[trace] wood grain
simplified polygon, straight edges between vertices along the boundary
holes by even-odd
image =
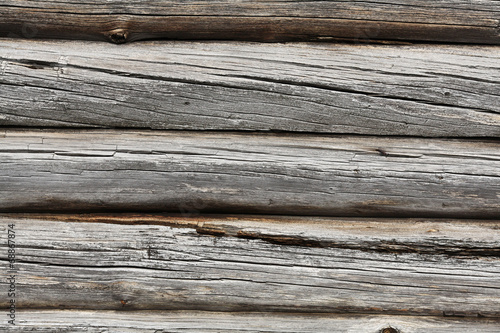
[[[483,254],[444,254],[440,248],[498,248],[500,221],[483,221],[383,220],[315,219],[248,217],[185,219],[181,217],[139,216],[124,217],[78,216],[76,222],[68,222],[72,218],[11,216],[1,216],[0,229],[5,236],[7,225],[13,223],[16,234],[17,300],[18,310],[30,309],[175,310],[313,312],[345,313],[499,317],[498,302],[500,295],[499,256],[486,250]],[[391,243],[410,246],[418,242],[423,247],[435,248],[439,251],[423,253],[395,249],[391,252],[378,251],[377,247]],[[276,244],[269,237],[315,240],[323,246],[288,243]],[[0,258],[6,260],[6,242],[1,242]],[[228,232],[214,235],[214,227]],[[355,239],[359,239],[358,248],[349,246]],[[4,308],[6,300],[2,299],[0,303]],[[253,233],[255,237],[247,238],[248,233]]]
[[[104,2],[92,0],[72,2],[62,1],[21,0],[14,2],[2,0],[0,4],[2,11],[0,18],[0,35],[14,37],[63,38],[107,40],[117,43],[142,39],[160,38],[177,39],[220,39],[266,41],[317,40],[334,40],[345,39],[357,42],[366,42],[376,40],[397,40],[454,42],[499,44],[500,40],[499,28],[500,12],[497,0],[476,1],[454,0],[431,2],[425,0],[357,1],[234,1],[230,0],[212,1],[184,1],[180,0],[160,1],[141,0],[126,2],[114,0]]]
[[[258,333],[265,332],[288,333],[329,333],[333,332],[346,333],[379,333],[390,327],[405,333],[426,333],[430,331],[444,333],[467,332],[497,333],[500,322],[490,319],[449,318],[371,315],[315,315],[291,313],[224,313],[169,311],[128,312],[110,311],[72,311],[35,310],[18,312],[20,320],[16,327],[10,327],[9,332],[44,332],[57,333],[74,332],[97,333],[107,332],[152,333],[167,332],[172,333],[197,332],[241,332]]]
[[[104,127],[199,130],[275,131],[440,137],[500,137],[500,47],[414,46],[367,46],[312,44],[286,44],[151,42],[117,46],[91,42],[33,42],[5,39],[0,41],[0,124],[9,126]]]
[[[3,219],[20,220],[98,223],[129,225],[157,225],[175,228],[194,228],[198,234],[225,237],[237,237],[245,239],[257,239],[273,244],[282,245],[327,248],[338,248],[386,253],[410,253],[440,255],[455,257],[500,257],[499,234],[496,220],[478,220],[420,219],[348,218],[314,217],[295,216],[235,215],[200,215],[172,214],[116,213],[86,214],[11,214],[5,213],[0,215]]]
[[[269,134],[197,133],[144,131],[84,130],[6,130],[0,138],[0,210],[4,212],[47,211],[83,212],[88,211],[166,211],[190,214],[194,212],[291,214],[296,215],[427,217],[496,218],[500,215],[500,183],[499,142],[491,140],[457,140],[401,138],[387,138]]]

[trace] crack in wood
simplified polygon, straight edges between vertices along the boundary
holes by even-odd
[[[497,60],[495,47],[458,48],[451,46],[378,47],[312,44],[283,44],[270,46],[266,44],[155,42],[119,46],[128,57],[122,57],[102,43],[47,41],[26,45],[24,41],[1,40],[0,62],[10,69],[2,74],[1,84],[5,93],[0,99],[3,125],[44,127],[48,126],[134,128],[212,131],[250,131],[322,134],[346,134],[425,137],[499,137],[500,110],[496,102],[499,97],[493,75]],[[88,48],[95,49],[95,55],[85,54]],[[424,61],[419,58],[422,53],[432,60]],[[167,61],[163,55],[168,51],[170,55]],[[433,88],[426,88],[431,80]]]

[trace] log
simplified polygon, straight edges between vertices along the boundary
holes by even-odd
[[[499,44],[500,40],[499,27],[500,9],[496,0],[473,1],[463,0],[448,0],[431,3],[425,0],[364,1],[233,1],[229,0],[213,1],[187,1],[179,0],[161,1],[139,0],[126,3],[118,0],[103,1],[61,1],[23,0],[14,2],[2,0],[0,4],[2,11],[0,18],[0,36],[39,38],[68,38],[100,40],[107,40],[115,43],[154,38],[183,39],[220,39],[263,41],[332,40],[348,40],[360,43],[381,40],[399,41],[404,40]]]
[[[329,333],[333,332],[344,333],[358,332],[363,333],[391,333],[395,331],[383,331],[392,328],[397,332],[412,333],[426,333],[430,331],[444,333],[467,332],[497,333],[500,322],[496,320],[486,319],[423,317],[371,315],[319,315],[275,313],[222,313],[175,311],[122,312],[116,311],[77,311],[33,310],[19,312],[20,319],[16,327],[10,327],[9,332],[39,332],[62,333],[70,332],[79,333],[123,332],[134,333],[150,333],[167,332],[172,333],[197,332],[236,332],[260,333],[265,332],[288,333],[300,332],[305,333]]]
[[[500,215],[500,157],[499,140],[476,140],[395,138],[380,138],[353,136],[322,136],[275,134],[202,133],[182,132],[91,130],[39,130],[5,129],[0,137],[0,212],[45,212],[149,211],[180,212],[185,214],[210,213],[236,213],[301,215],[415,217],[495,218]]]
[[[500,85],[497,74],[500,69],[500,47],[467,47],[426,45],[410,46],[361,46],[330,44],[280,44],[151,42],[117,46],[104,43],[55,41],[33,42],[5,39],[0,41],[0,125],[13,126],[58,127],[102,127],[192,130],[279,131],[379,135],[403,135],[433,137],[500,137]]]
[[[500,221],[464,221],[417,219],[396,219],[390,220],[235,216],[186,218],[181,216],[137,215],[18,216],[10,214],[0,217],[0,231],[5,236],[7,227],[15,230],[16,254],[16,302],[18,310],[38,309],[125,310],[167,310],[236,311],[376,314],[484,317],[499,318],[498,301],[500,289],[498,241],[500,234]],[[7,259],[7,242],[0,242],[0,258]],[[2,298],[0,305],[5,308],[8,301]]]

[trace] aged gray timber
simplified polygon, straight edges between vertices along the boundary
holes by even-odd
[[[245,217],[197,219],[193,218],[148,216],[104,216],[76,216],[76,222],[67,222],[72,218],[11,216],[0,218],[0,231],[5,234],[7,225],[14,223],[16,232],[17,302],[19,310],[33,308],[127,310],[175,310],[327,312],[499,317],[498,300],[500,296],[500,257],[486,250],[499,245],[500,221],[381,220],[354,220]],[[391,242],[411,247],[416,241],[424,247],[437,248],[435,253],[410,252],[394,248],[392,252],[378,251],[378,247]],[[276,244],[268,240],[271,234],[274,238],[313,239],[322,245],[290,243]],[[443,254],[442,247],[465,249],[463,254]],[[6,243],[1,242],[0,259],[7,260]],[[485,248],[484,254],[466,253],[469,248]],[[214,227],[232,232],[214,234]],[[359,249],[348,245],[359,239]],[[5,308],[6,300],[2,297],[0,304]],[[256,236],[249,239],[248,232]]]
[[[385,333],[384,329],[392,328],[404,333],[426,333],[433,332],[448,333],[467,332],[498,333],[499,321],[490,319],[449,318],[371,315],[331,315],[284,313],[218,313],[187,311],[151,311],[145,312],[95,311],[33,310],[17,312],[19,320],[16,327],[10,327],[9,332],[43,332],[58,333],[75,332],[96,333],[109,332],[116,333],[120,332],[135,333],[156,333],[215,332],[239,332],[260,333],[264,332],[289,333]]]
[[[388,253],[410,253],[458,256],[500,257],[500,231],[497,231],[497,220],[482,220],[416,219],[350,218],[244,215],[224,215],[164,214],[112,213],[90,214],[34,214],[2,214],[1,218],[14,220],[18,219],[41,220],[68,222],[106,223],[128,225],[138,225],[143,224],[168,226],[178,228],[194,228],[198,234],[263,240],[277,245],[291,245],[311,247],[332,247]]]
[[[164,211],[188,213],[197,212],[356,216],[496,218],[500,215],[500,142],[495,140],[469,140],[324,136],[273,134],[254,134],[95,130],[25,130],[5,129],[0,137],[0,211],[9,212],[65,211],[70,212],[99,211]]]
[[[0,125],[21,126],[110,127],[198,130],[216,130],[285,131],[387,135],[500,137],[500,47],[478,47],[422,45],[418,46],[365,46],[355,45],[220,43],[150,42],[117,46],[105,43],[56,41],[35,42],[5,39],[0,41]]]
[[[107,40],[118,43],[142,39],[160,38],[179,39],[227,39],[265,41],[315,40],[331,40],[346,39],[359,42],[374,40],[404,40],[479,43],[499,43],[500,6],[496,0],[471,1],[467,0],[450,0],[431,2],[426,0],[318,1],[237,1],[229,0],[213,1],[209,0],[195,1],[174,0],[166,1],[141,0],[125,2],[119,0],[101,1],[92,0],[72,2],[65,0],[60,1],[26,0],[17,1],[1,0],[0,5],[2,12],[0,19],[0,35],[14,37],[62,38]]]

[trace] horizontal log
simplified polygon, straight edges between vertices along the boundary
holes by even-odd
[[[0,36],[51,38],[76,38],[112,41],[118,43],[142,39],[160,38],[179,39],[228,39],[262,41],[331,40],[345,39],[361,42],[376,40],[402,40],[500,44],[499,22],[500,10],[497,1],[493,0],[471,2],[467,0],[449,0],[431,3],[425,0],[363,1],[238,1],[229,0],[188,2],[180,0],[161,1],[139,0],[127,3],[117,0],[103,2],[94,0],[73,2],[61,1],[24,0],[13,3],[7,0],[1,0],[2,13],[0,20]]]
[[[497,305],[500,292],[498,241],[500,234],[500,221],[457,221],[416,219],[374,220],[300,218],[232,217],[189,218],[160,216],[78,216],[74,217],[5,215],[0,218],[0,231],[6,236],[8,229],[14,230],[16,246],[16,303],[19,310],[32,308],[112,310],[182,310],[312,312],[489,317],[499,318],[500,314]],[[0,259],[7,260],[6,241],[0,244]],[[429,248],[427,252],[407,251],[416,245]],[[443,248],[463,248],[463,253],[442,252]],[[383,246],[395,245],[391,251],[379,251]],[[466,252],[471,248],[484,249],[483,253]],[[2,297],[0,304],[4,308],[9,300]],[[496,246],[497,253],[489,251]]]
[[[333,332],[344,333],[358,332],[363,333],[391,333],[395,332],[414,333],[426,333],[430,331],[444,333],[467,332],[497,333],[500,322],[490,319],[445,318],[433,317],[388,316],[378,315],[352,316],[341,315],[331,316],[319,315],[271,313],[266,314],[244,313],[229,313],[153,311],[149,312],[85,311],[32,310],[18,312],[19,320],[15,326],[9,327],[9,332],[74,332],[97,333],[106,332],[155,333],[167,331],[171,333],[198,332],[241,332],[258,333],[265,332],[288,333],[296,332],[309,333],[329,333]],[[397,331],[389,331],[390,327]]]
[[[190,214],[199,212],[232,213],[257,213],[301,215],[490,218],[497,218],[500,213],[500,142],[491,140],[471,140],[392,138],[312,136],[306,135],[210,133],[95,130],[22,130],[6,129],[0,138],[0,212],[55,211],[66,212],[105,211],[166,211]]]
[[[128,225],[155,225],[196,229],[197,234],[261,240],[272,244],[296,246],[330,248],[338,248],[398,254],[403,253],[410,253],[453,256],[458,257],[500,257],[498,221],[492,220],[478,220],[420,219],[348,218],[248,215],[202,215],[170,214],[105,213],[97,214],[13,214],[3,213],[0,217],[11,221],[20,220],[97,223]]]
[[[16,126],[111,127],[198,130],[294,131],[302,132],[439,137],[500,137],[500,83],[496,74],[500,71],[500,47],[476,47],[423,45],[406,47],[309,44],[279,44],[151,42],[117,46],[93,42],[33,42],[5,39],[0,41],[0,125]]]

